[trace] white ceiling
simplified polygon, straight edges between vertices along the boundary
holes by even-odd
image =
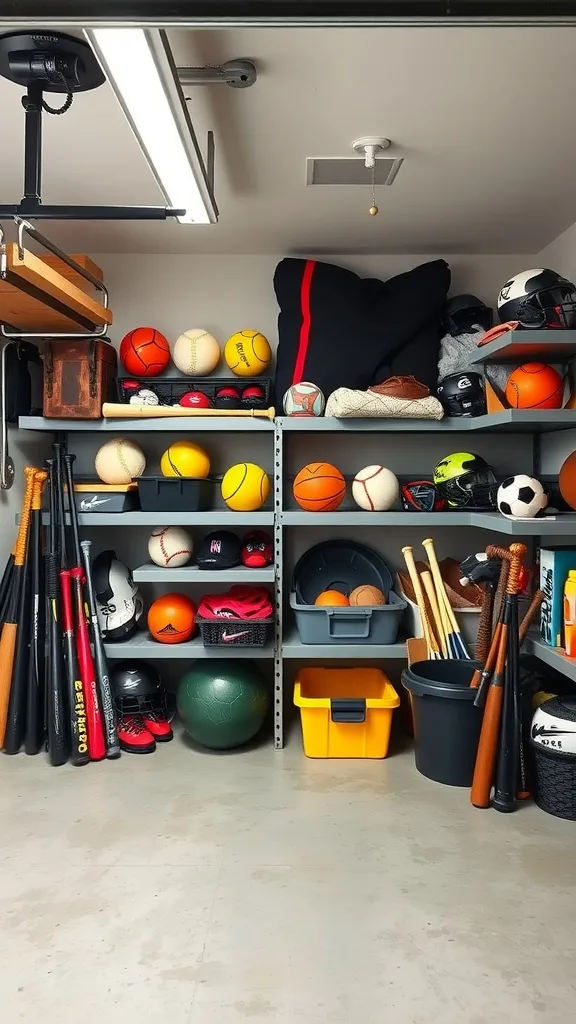
[[[177,63],[215,63],[235,57],[251,57],[259,67],[259,80],[253,88],[238,91],[224,86],[189,89],[191,114],[203,149],[206,130],[214,129],[217,149],[216,194],[221,216],[218,226],[179,226],[175,224],[51,224],[45,229],[66,247],[94,252],[315,253],[535,253],[576,220],[576,123],[571,113],[576,87],[576,28],[402,28],[360,29],[250,29],[171,33]],[[108,86],[77,98],[65,117],[45,117],[44,196],[45,202],[154,204],[161,201],[150,173]],[[393,186],[378,189],[379,217],[369,218],[370,194],[361,187],[305,187],[306,156],[348,156],[352,140],[363,134],[388,135],[405,161]],[[18,201],[21,195],[23,117],[18,88],[0,79],[0,202]]]

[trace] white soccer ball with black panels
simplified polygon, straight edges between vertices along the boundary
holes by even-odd
[[[506,518],[534,518],[548,506],[548,497],[541,483],[536,479],[524,474],[519,474],[505,479],[498,489],[497,496],[497,505],[499,510]]]

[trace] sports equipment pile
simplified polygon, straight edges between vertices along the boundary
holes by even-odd
[[[118,757],[120,752],[113,701],[97,614],[91,567],[89,541],[80,542],[74,492],[73,467],[74,456],[65,453],[63,444],[53,444],[53,457],[47,460],[47,469],[25,468],[26,485],[16,543],[3,578],[2,631],[0,639],[0,744],[7,753],[15,754],[23,747],[31,755],[47,749],[50,763],[56,767],[67,762],[80,767],[92,760]],[[48,479],[50,520],[44,556],[41,541],[42,492]]]

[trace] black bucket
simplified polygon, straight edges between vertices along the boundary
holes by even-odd
[[[474,707],[475,691],[468,686],[479,663],[471,660],[429,660],[415,663],[402,673],[402,684],[410,692],[414,727],[415,761],[417,770],[427,778],[446,785],[471,787],[484,709]]]

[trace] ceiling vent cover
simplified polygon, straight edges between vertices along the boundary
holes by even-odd
[[[345,158],[309,157],[306,161],[306,185],[349,185],[371,187],[372,183],[372,169],[366,166],[365,160],[354,157]],[[374,173],[374,185],[392,185],[403,162],[403,158],[380,158],[375,160]]]

